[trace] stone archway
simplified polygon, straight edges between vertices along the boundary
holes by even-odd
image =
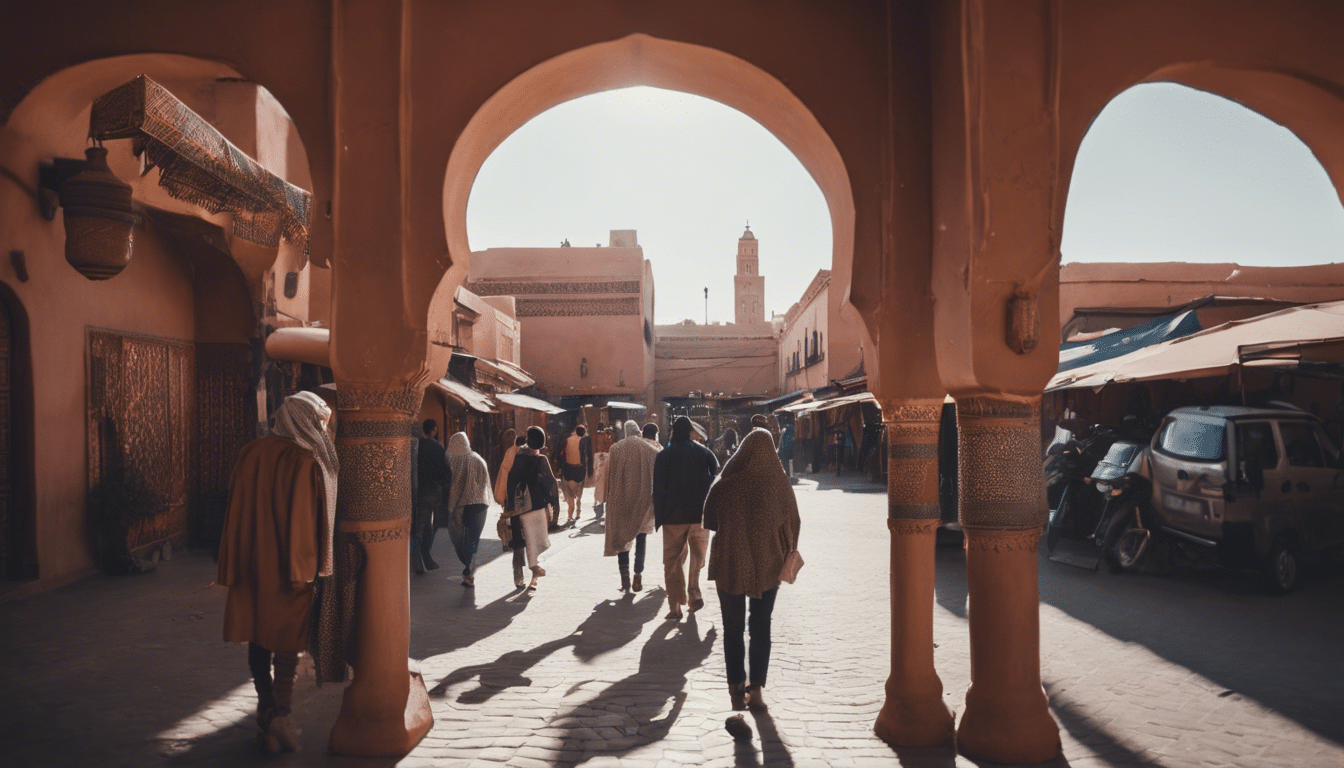
[[[817,183],[828,205],[832,227],[832,267],[841,290],[833,291],[829,311],[835,321],[848,302],[848,282],[854,256],[855,204],[849,176],[839,150],[811,111],[783,82],[748,61],[712,48],[637,33],[619,39],[579,48],[540,63],[511,81],[487,100],[471,119],[453,147],[445,172],[443,192],[444,227],[452,265],[439,284],[430,308],[430,331],[447,319],[454,289],[466,278],[471,252],[466,223],[468,198],[481,167],[493,151],[511,134],[533,117],[563,102],[604,90],[643,85],[688,93],[718,101],[751,117],[778,138],[796,157]]]

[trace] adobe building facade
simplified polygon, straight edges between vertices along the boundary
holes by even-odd
[[[798,301],[793,304],[785,314],[779,339],[779,366],[780,390],[785,393],[814,389],[825,386],[835,377],[829,367],[826,353],[829,330],[829,297],[831,278],[831,270],[821,269],[813,278]],[[857,336],[850,327],[848,336]]]
[[[799,158],[828,202],[833,231],[826,353],[832,372],[855,369],[861,354],[887,429],[891,637],[884,705],[873,726],[891,744],[913,747],[956,742],[968,757],[1007,763],[1041,762],[1059,754],[1059,732],[1041,685],[1036,547],[1046,512],[1038,444],[1040,391],[1056,369],[1060,311],[1059,241],[1076,152],[1095,116],[1119,93],[1140,82],[1173,81],[1233,99],[1291,130],[1310,147],[1337,188],[1344,179],[1344,4],[1252,0],[1074,3],[1045,0],[814,3],[692,0],[681,2],[578,0],[555,6],[515,0],[426,3],[241,0],[214,4],[71,0],[56,19],[48,2],[8,3],[0,33],[0,237],[4,251],[25,254],[0,265],[10,336],[10,458],[23,486],[7,520],[27,520],[40,580],[76,572],[87,560],[73,553],[88,460],[89,332],[104,327],[157,339],[242,345],[270,294],[262,278],[279,262],[275,307],[297,317],[298,257],[231,246],[238,327],[217,328],[186,271],[171,267],[137,230],[145,259],[114,279],[90,284],[63,263],[64,229],[39,215],[38,163],[84,151],[90,101],[144,72],[190,105],[222,83],[257,84],[294,125],[275,145],[296,153],[270,171],[310,193],[308,296],[330,328],[330,362],[336,380],[341,476],[336,536],[360,554],[356,666],[328,743],[338,754],[403,755],[433,725],[424,683],[409,667],[408,561],[410,429],[427,385],[452,355],[440,340],[459,286],[475,273],[466,230],[467,203],[478,170],[504,138],[548,108],[587,94],[636,84],[683,91],[719,101],[757,120]],[[957,401],[972,681],[953,717],[934,663],[932,634],[938,419],[947,394]],[[123,145],[110,144],[113,169],[144,205],[169,204]],[[621,323],[651,318],[652,295],[640,290],[598,296],[636,301]],[[611,351],[642,364],[644,391],[654,375],[648,350]],[[167,210],[227,227],[208,210],[187,204]],[[863,347],[836,342],[842,321],[858,327]],[[227,392],[256,403],[256,390],[227,383]],[[260,160],[267,150],[240,137],[236,145]],[[578,264],[569,276],[547,273],[551,283],[593,274]],[[620,281],[646,280],[631,264]],[[520,305],[525,363],[528,313]],[[800,38],[817,55],[797,56]]]
[[[633,230],[612,230],[607,247],[492,248],[472,253],[468,287],[487,301],[512,296],[521,337],[521,366],[540,382],[551,396],[604,395],[653,407],[654,347],[653,325],[654,291],[652,272]]]

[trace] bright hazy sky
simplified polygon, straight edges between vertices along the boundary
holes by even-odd
[[[709,320],[731,321],[735,247],[748,219],[759,240],[768,311],[783,313],[799,297],[818,269],[831,266],[830,219],[819,188],[792,154],[757,122],[720,103],[682,93],[642,87],[595,94],[559,105],[525,124],[487,159],[474,185],[467,210],[470,247],[554,247],[566,238],[575,246],[607,245],[610,229],[635,229],[655,273],[657,323],[704,319],[704,287],[709,286]],[[1319,163],[1293,134],[1259,115],[1222,98],[1174,85],[1149,83],[1120,94],[1098,117],[1080,149],[1068,198],[1062,249],[1064,261],[1167,260],[1273,265],[1344,261],[1344,207]]]

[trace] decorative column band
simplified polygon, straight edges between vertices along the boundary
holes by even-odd
[[[1041,533],[1039,528],[1019,530],[1000,530],[970,529],[966,530],[965,546],[969,551],[1001,553],[1019,551],[1028,551],[1033,553],[1037,551]]]
[[[336,393],[337,407],[338,411],[373,411],[392,412],[403,416],[408,419],[413,419],[419,412],[423,396],[423,386],[403,389],[369,389],[346,383],[338,382]]]
[[[337,438],[359,438],[364,439],[397,438],[416,436],[417,423],[409,420],[398,419],[392,420],[356,420],[348,418],[340,420],[337,426]]]
[[[940,401],[923,401],[912,403],[882,403],[888,443],[888,493],[889,527],[896,521],[937,521],[941,516],[938,501],[938,451],[939,423],[942,405]],[[892,532],[905,532],[906,528],[891,527]]]
[[[1028,402],[1010,401],[987,397],[976,397],[957,400],[959,459],[960,520],[964,529],[1015,530],[1040,529],[1045,523],[1047,512],[1040,442],[1039,400]]]
[[[906,535],[926,535],[935,533],[941,520],[931,519],[911,519],[889,518],[888,523],[889,531],[895,534]]]

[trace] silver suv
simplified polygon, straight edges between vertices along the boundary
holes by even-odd
[[[1328,438],[1320,420],[1303,411],[1232,406],[1179,407],[1166,416],[1151,441],[1150,472],[1153,483],[1153,506],[1164,532],[1188,543],[1215,550],[1221,563],[1232,568],[1261,568],[1271,592],[1282,593],[1293,589],[1304,557],[1344,544],[1344,488],[1339,451]]]

